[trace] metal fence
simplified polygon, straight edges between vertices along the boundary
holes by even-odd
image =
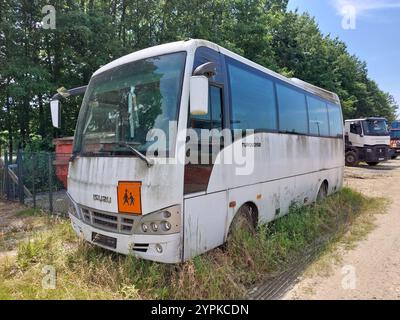
[[[64,154],[45,152],[26,152],[20,151],[11,155],[5,152],[0,161],[0,196],[12,201],[16,201],[37,208],[41,208],[52,213],[66,215],[68,207],[68,200],[66,192],[68,165],[70,154]]]

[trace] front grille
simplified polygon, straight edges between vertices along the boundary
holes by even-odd
[[[112,237],[107,236],[94,232],[92,234],[92,241],[95,243],[114,249],[116,249],[117,245],[117,239]]]
[[[136,224],[135,220],[140,219],[135,217],[131,217],[124,215],[112,213],[102,212],[85,207],[81,207],[82,217],[83,221],[88,224],[103,230],[109,231],[126,234],[133,234],[133,229]]]

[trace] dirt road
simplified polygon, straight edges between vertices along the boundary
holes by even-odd
[[[355,249],[343,253],[341,262],[334,266],[332,272],[327,276],[312,275],[303,277],[293,289],[286,294],[284,299],[400,299],[400,160],[394,160],[373,168],[365,166],[358,168],[346,168],[344,184],[369,196],[381,196],[390,198],[392,202],[386,215],[377,215],[376,228],[370,233],[366,239],[358,243]]]

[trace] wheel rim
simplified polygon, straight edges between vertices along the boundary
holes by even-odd
[[[355,159],[353,155],[348,155],[347,158],[347,162],[350,163],[354,163],[355,161]]]

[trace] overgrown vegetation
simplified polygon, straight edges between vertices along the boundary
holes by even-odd
[[[286,11],[288,0],[206,0],[202,1],[186,0],[173,0],[169,1],[149,0],[128,1],[120,0],[56,0],[51,2],[56,11],[56,29],[45,30],[39,26],[43,18],[42,8],[50,3],[46,0],[0,0],[0,141],[7,142],[11,150],[21,146],[33,151],[50,149],[52,138],[58,136],[72,135],[76,123],[81,97],[70,98],[63,102],[63,125],[61,131],[51,127],[48,100],[60,86],[70,88],[87,84],[93,72],[101,66],[127,53],[158,44],[190,38],[202,38],[215,42],[273,70],[291,77],[296,77],[338,93],[342,101],[345,118],[379,115],[388,117],[391,121],[395,116],[396,103],[391,96],[380,89],[376,82],[369,78],[366,63],[348,52],[347,45],[338,39],[322,34],[316,21],[307,14]]]
[[[322,237],[326,246],[356,230],[359,219],[370,225],[373,221],[373,215],[385,210],[386,201],[378,198],[368,198],[347,188],[340,192],[315,205],[299,208],[292,208],[290,214],[272,223],[260,227],[255,235],[245,231],[237,232],[225,250],[217,249],[184,263],[175,265],[166,265],[138,259],[132,256],[121,256],[91,245],[77,238],[73,232],[68,221],[56,219],[48,230],[36,233],[30,240],[20,243],[16,258],[0,259],[0,299],[14,298],[19,299],[149,299],[231,299],[245,297],[248,287],[275,271],[284,269],[305,250],[316,245]],[[54,266],[57,273],[56,289],[42,289],[43,266]],[[349,243],[360,239],[355,232]]]

